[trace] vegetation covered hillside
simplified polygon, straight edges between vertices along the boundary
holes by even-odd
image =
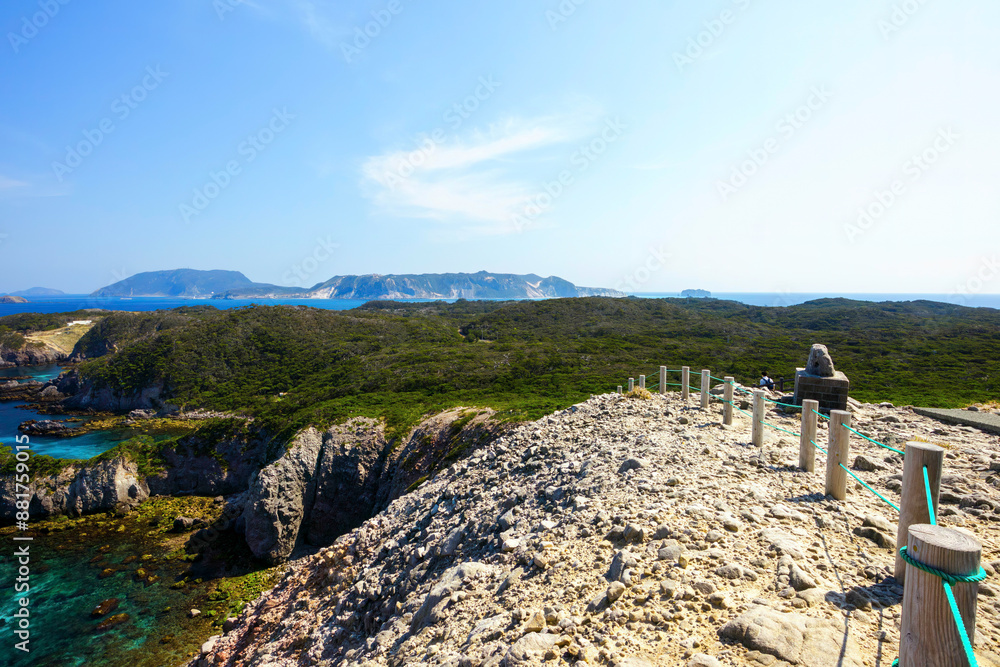
[[[82,376],[96,383],[131,392],[162,379],[177,404],[247,412],[273,425],[292,430],[306,423],[328,423],[356,413],[387,417],[390,426],[403,427],[428,411],[459,405],[490,405],[514,418],[535,417],[622,384],[626,377],[653,373],[660,364],[713,369],[713,375],[732,374],[740,381],[752,382],[764,368],[774,377],[791,377],[815,341],[829,345],[837,366],[852,379],[852,395],[862,400],[952,407],[1000,395],[1000,363],[994,353],[1000,342],[1000,311],[922,302],[874,304],[841,300],[822,300],[787,308],[763,308],[716,300],[582,298],[540,301],[428,303],[375,302],[348,312],[289,306],[259,306],[221,311],[205,307],[108,316],[80,342],[77,349],[106,354],[81,365]]]

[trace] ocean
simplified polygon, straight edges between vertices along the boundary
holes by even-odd
[[[0,304],[0,316],[25,312],[58,313],[91,308],[120,311],[149,311],[189,306],[206,305],[221,309],[237,308],[252,305],[296,305],[333,310],[346,310],[362,306],[367,300],[347,299],[205,299],[170,297],[98,298],[87,295],[67,295],[55,297],[33,297],[28,304]],[[735,301],[749,305],[769,307],[787,307],[822,298],[843,298],[874,302],[927,300],[966,306],[1000,309],[1000,294],[981,294],[971,295],[908,293],[769,293],[765,292],[735,293],[713,293],[712,298]],[[643,298],[681,298],[679,293],[649,292],[636,292],[631,295]],[[415,299],[407,301],[424,302],[434,301],[429,299]],[[456,299],[442,299],[452,303]]]

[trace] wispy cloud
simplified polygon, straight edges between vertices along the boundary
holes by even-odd
[[[362,165],[362,189],[380,209],[391,214],[449,222],[485,233],[502,233],[515,230],[510,219],[539,191],[540,181],[532,180],[530,174],[561,157],[568,161],[569,153],[563,154],[553,149],[585,136],[590,122],[577,115],[524,119],[511,119],[465,136],[436,141],[431,137],[422,137],[410,150],[395,150],[369,157]],[[550,179],[564,167],[557,164],[548,168]]]
[[[17,188],[26,187],[30,184],[26,182],[12,179],[0,174],[0,190],[7,190]]]

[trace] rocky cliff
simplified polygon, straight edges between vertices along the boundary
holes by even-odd
[[[139,474],[136,462],[123,458],[88,465],[73,464],[52,475],[40,477],[28,483],[29,511],[30,516],[45,516],[61,514],[76,515],[99,511],[133,507],[149,497],[149,487]],[[0,479],[0,519],[9,522],[14,520],[16,509],[17,493],[25,493],[24,488],[18,489],[13,475],[2,475]]]
[[[30,342],[15,347],[0,345],[0,367],[25,366],[42,365],[56,363],[66,360],[68,355],[45,346]]]
[[[211,638],[188,667],[381,665],[392,666],[602,665],[711,667],[716,665],[842,667],[888,664],[897,653],[902,588],[891,576],[895,535],[892,510],[861,487],[853,487],[845,503],[822,496],[823,475],[797,472],[798,442],[770,430],[763,451],[748,446],[750,424],[739,416],[732,427],[721,426],[718,411],[700,411],[673,395],[642,400],[607,395],[521,427],[474,450],[315,555],[293,562],[280,584],[249,606],[225,634]],[[920,435],[948,445],[940,508],[941,523],[971,531],[984,543],[982,562],[991,579],[981,584],[976,642],[980,665],[999,665],[1000,607],[994,575],[1000,561],[1000,439],[970,429],[945,427],[901,407],[855,406],[854,427],[896,445]],[[888,498],[897,503],[902,458],[857,438],[851,442],[853,469]],[[797,416],[771,411],[768,421],[788,430],[797,429]]]
[[[153,495],[240,496],[229,499],[240,507],[235,529],[243,534],[253,554],[270,563],[283,562],[299,547],[323,546],[363,522],[454,455],[494,438],[506,428],[489,420],[493,411],[454,409],[426,419],[399,443],[386,437],[382,422],[361,417],[325,430],[305,429],[286,448],[250,428],[241,435],[207,441],[196,434],[158,451],[141,475],[133,453],[124,452],[113,460],[90,464],[77,462],[57,472],[37,478],[29,486],[29,514],[33,517],[126,509]],[[0,520],[12,521],[16,512],[14,475],[0,476]]]

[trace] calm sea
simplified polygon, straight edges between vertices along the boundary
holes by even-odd
[[[362,306],[367,300],[345,299],[205,299],[150,297],[118,298],[97,298],[86,295],[67,295],[56,297],[33,297],[28,304],[0,304],[0,316],[25,312],[56,313],[92,308],[121,311],[148,311],[175,308],[185,306],[207,305],[222,309],[237,308],[255,304],[266,305],[298,305],[333,310],[346,310]],[[972,307],[983,307],[1000,309],[1000,294],[980,294],[968,296],[942,294],[890,293],[729,293],[713,293],[713,298],[735,301],[749,305],[772,307],[791,306],[822,298],[845,298],[872,302],[928,300]],[[679,293],[637,292],[633,296],[645,298],[680,298]],[[429,299],[412,299],[416,302],[434,301]],[[443,299],[450,303],[456,299]]]

